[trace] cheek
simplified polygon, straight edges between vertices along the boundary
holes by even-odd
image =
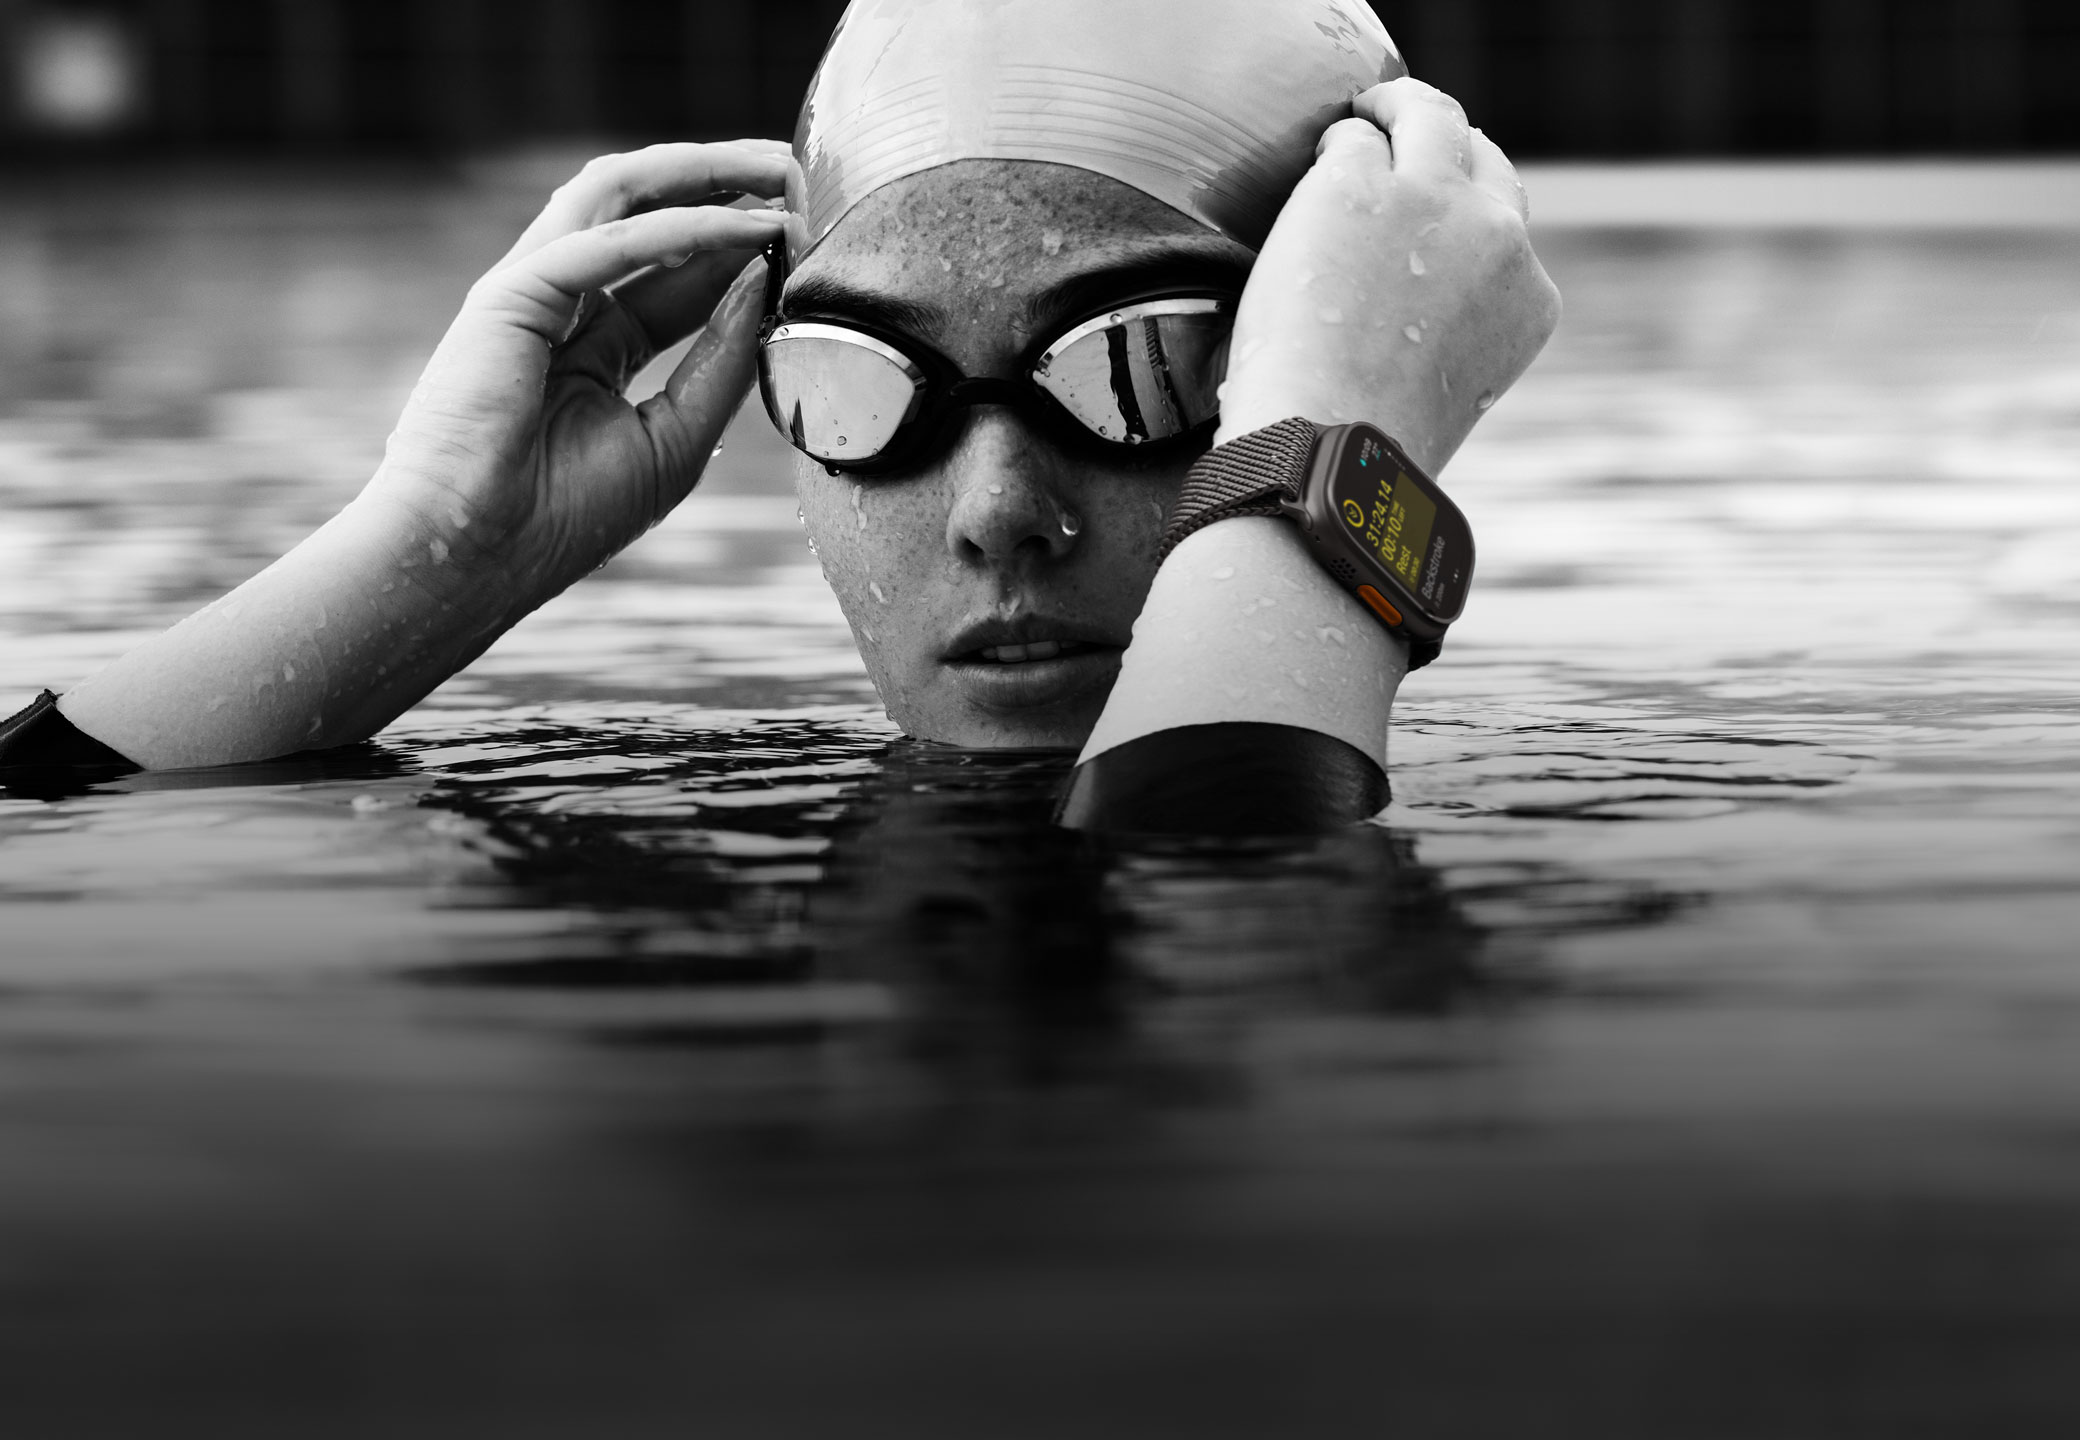
[[[908,626],[909,609],[941,548],[934,540],[944,529],[943,514],[933,530],[930,496],[907,487],[900,489],[831,476],[819,466],[798,463],[795,487],[806,527],[826,577],[849,620],[862,639],[884,644],[897,639]]]

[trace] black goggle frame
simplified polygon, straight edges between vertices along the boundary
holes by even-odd
[[[925,461],[944,438],[948,420],[962,410],[983,405],[1002,405],[1044,425],[1057,440],[1115,459],[1125,454],[1147,458],[1190,443],[1203,447],[1218,425],[1218,413],[1177,434],[1153,439],[1115,438],[1095,432],[1032,379],[1051,351],[1062,349],[1082,332],[1118,322],[1113,318],[1138,305],[1174,302],[1194,304],[1194,312],[1234,316],[1235,298],[1231,293],[1193,289],[1159,289],[1119,300],[1069,325],[1053,338],[1034,344],[1020,360],[1021,380],[969,376],[947,357],[913,337],[850,319],[780,319],[779,308],[790,270],[783,240],[767,245],[768,279],[759,338],[758,375],[762,400],[773,425],[796,448],[834,475],[880,476],[911,469]],[[772,340],[819,329],[841,332],[848,341],[863,337],[911,370],[919,393],[885,448],[867,458],[835,459],[813,454],[796,437],[777,400],[765,351]]]

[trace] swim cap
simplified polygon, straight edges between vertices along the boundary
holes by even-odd
[[[790,185],[789,208],[803,221],[794,234],[804,253],[819,243],[860,200],[892,181],[962,159],[1026,160],[1068,165],[1120,180],[1253,249],[1260,249],[1286,199],[1311,164],[1319,137],[1365,89],[1408,73],[1387,31],[1363,0],[853,0],[839,23],[804,102],[794,144],[799,172]]]

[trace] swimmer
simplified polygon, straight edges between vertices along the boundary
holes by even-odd
[[[1361,0],[854,0],[811,87],[795,143],[670,144],[595,161],[561,189],[509,253],[477,283],[425,370],[365,491],[319,531],[233,593],[0,729],[0,763],[97,762],[155,768],[229,764],[354,743],[374,735],[539,606],[604,563],[685,499],[761,367],[798,449],[797,488],[810,531],[890,717],[910,735],[951,745],[1081,750],[1067,821],[1095,825],[1181,800],[1178,777],[1251,772],[1300,789],[1303,820],[1362,818],[1384,798],[1386,722],[1408,649],[1322,572],[1284,519],[1227,518],[1157,557],[1185,473],[1206,449],[1291,418],[1378,425],[1434,476],[1556,325],[1559,297],[1530,248],[1522,190],[1508,161],[1448,96],[1408,76],[1386,32]],[[1029,365],[1130,304],[1212,301],[1217,321],[1167,320],[1218,402],[1122,446],[1086,408],[1037,399]],[[803,397],[878,422],[886,381],[854,353],[878,345],[885,364],[989,381],[899,434],[821,438],[804,432]],[[695,342],[658,397],[631,407],[621,390],[650,358],[691,334]],[[790,369],[785,330],[824,325],[840,361]],[[1267,598],[1281,609],[1269,644],[1244,612]],[[829,447],[886,449],[879,469]],[[1339,636],[1326,650],[1285,643],[1290,634]]]

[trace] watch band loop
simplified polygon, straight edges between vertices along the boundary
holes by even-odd
[[[1164,534],[1158,564],[1189,535],[1216,521],[1241,516],[1277,516],[1283,513],[1283,502],[1297,500],[1322,429],[1305,418],[1295,417],[1219,445],[1198,461],[1188,473]]]

